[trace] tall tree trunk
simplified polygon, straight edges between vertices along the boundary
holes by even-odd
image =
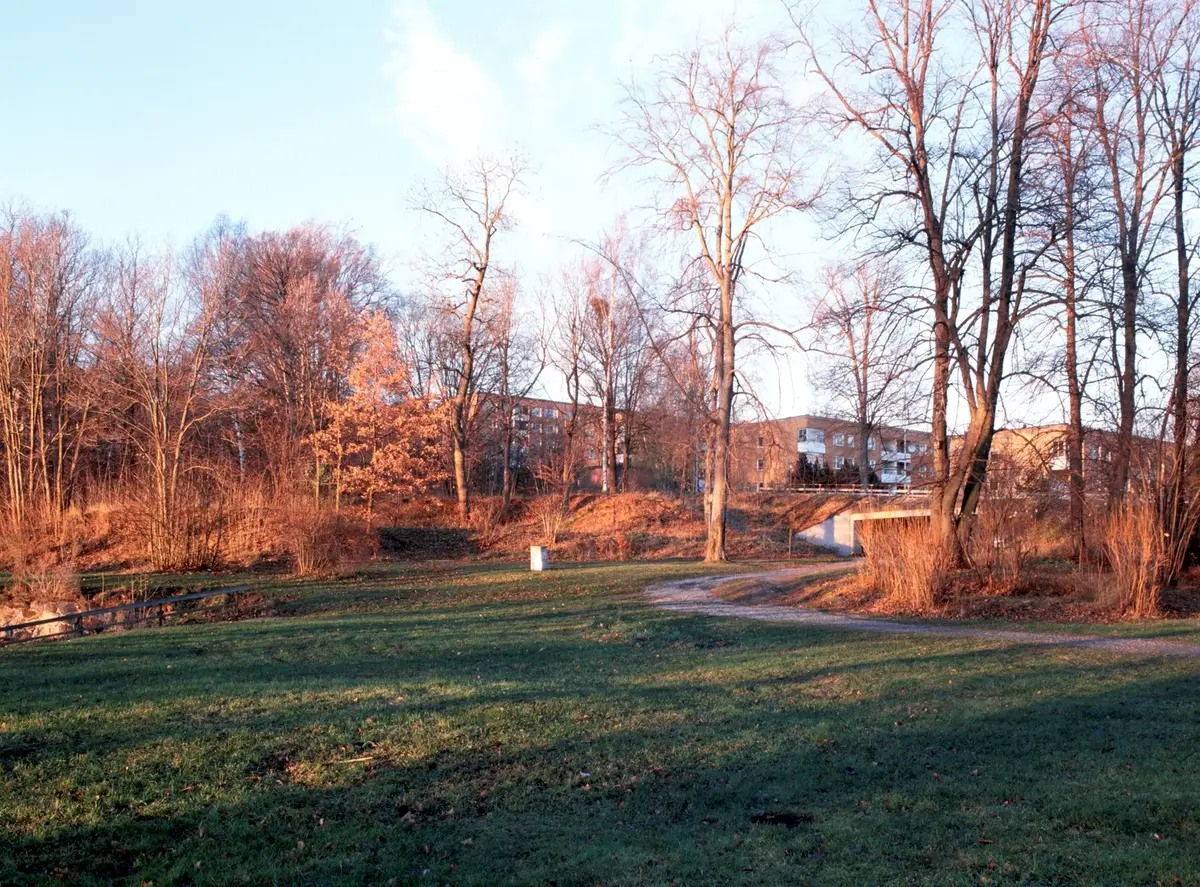
[[[511,459],[513,436],[512,422],[508,421],[505,426],[504,434],[502,442],[501,504],[500,514],[507,517],[511,504],[512,482]]]
[[[1078,366],[1077,323],[1077,282],[1074,228],[1075,219],[1074,180],[1073,174],[1068,182],[1064,238],[1065,242],[1064,268],[1065,308],[1066,316],[1065,369],[1067,378],[1069,415],[1066,442],[1069,477],[1069,518],[1074,558],[1081,564],[1086,557],[1085,488],[1083,450],[1082,397]]]
[[[719,366],[720,378],[718,397],[717,422],[712,470],[712,492],[705,557],[706,562],[721,562],[727,560],[726,537],[729,490],[728,475],[731,440],[732,406],[735,375],[734,351],[735,343],[732,316],[732,282],[725,280],[722,288],[721,301]]]
[[[935,310],[933,375],[931,417],[931,437],[933,480],[930,496],[931,512],[931,526],[935,541],[949,551],[955,547],[955,529],[958,489],[950,485],[950,457],[947,425],[950,370],[950,342],[949,323],[946,315],[949,283],[939,286],[935,277]]]
[[[1191,531],[1186,525],[1188,473],[1188,430],[1189,426],[1188,391],[1190,360],[1190,263],[1185,224],[1186,178],[1186,151],[1180,147],[1175,150],[1172,166],[1173,216],[1177,270],[1176,357],[1172,412],[1173,455],[1168,507],[1164,509],[1164,532],[1174,539]],[[1182,557],[1169,560],[1166,575],[1161,577],[1165,585],[1172,585],[1178,578],[1178,571],[1184,566]]]
[[[464,442],[456,430],[453,436],[452,447],[454,475],[457,503],[459,522],[465,525],[469,518],[470,508],[467,473],[466,456]]]
[[[1122,325],[1121,334],[1122,363],[1118,380],[1118,431],[1110,481],[1109,500],[1110,510],[1123,501],[1129,481],[1132,456],[1132,444],[1136,405],[1135,393],[1136,385],[1137,332],[1136,325],[1139,289],[1137,269],[1133,257],[1138,252],[1131,248],[1121,262],[1122,280]]]

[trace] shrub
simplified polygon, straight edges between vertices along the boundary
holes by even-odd
[[[80,577],[77,568],[77,553],[74,547],[64,546],[59,547],[49,544],[51,534],[45,528],[36,530],[19,530],[5,533],[2,542],[3,552],[11,573],[11,588],[33,603],[78,603],[82,602]]]
[[[554,495],[543,496],[534,502],[532,509],[541,527],[543,544],[552,545],[556,543],[566,521],[566,513],[562,497]]]
[[[471,524],[476,533],[480,548],[489,548],[499,541],[503,517],[501,500],[497,497],[477,499],[472,508],[470,519]]]
[[[226,521],[225,500],[216,484],[188,482],[180,484],[172,498],[166,502],[148,484],[135,505],[132,529],[136,546],[143,552],[154,569],[161,571],[189,571],[220,566]]]
[[[271,503],[262,486],[250,485],[246,486],[234,486],[225,492],[226,507],[226,529],[224,535],[223,557],[226,562],[241,564],[252,563],[274,547],[270,523]]]
[[[308,503],[296,503],[287,509],[283,522],[285,547],[292,560],[293,573],[297,576],[337,576],[352,572],[374,554],[374,535],[364,521],[352,518],[345,514],[312,508]]]
[[[1120,506],[1109,515],[1105,528],[1105,552],[1111,572],[1108,581],[1102,585],[1101,601],[1112,609],[1137,617],[1149,617],[1159,613],[1161,579],[1169,557],[1159,519],[1155,510],[1144,503],[1130,502]]]
[[[1033,549],[1035,533],[1035,520],[1029,503],[1011,499],[996,499],[985,502],[979,510],[964,552],[968,563],[984,586],[994,593],[1010,594],[1017,590],[1024,578],[1026,563]]]
[[[897,519],[887,520],[862,521],[858,527],[864,554],[863,571],[877,593],[891,604],[911,611],[929,611],[944,598],[949,587],[953,558],[935,539],[929,525],[926,521]]]
[[[81,581],[73,558],[60,560],[47,556],[38,559],[36,563],[14,578],[27,594],[31,602],[42,603],[82,603],[81,588]]]

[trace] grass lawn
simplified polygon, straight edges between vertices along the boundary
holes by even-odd
[[[647,582],[697,572],[679,563],[566,568],[535,577],[514,566],[387,568],[346,583],[286,586],[296,614],[290,618],[145,630],[0,650],[0,883],[325,884],[1200,884],[1200,664],[1185,660],[1114,658],[1093,651],[847,632],[673,615],[648,609],[635,591]]]

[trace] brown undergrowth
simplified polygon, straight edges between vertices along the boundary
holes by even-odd
[[[741,603],[790,605],[835,612],[883,616],[918,616],[972,620],[999,620],[1015,622],[1115,623],[1132,617],[1112,605],[1105,592],[1111,578],[1098,569],[1080,569],[1073,563],[1058,558],[1034,559],[1028,563],[1022,585],[999,594],[968,567],[954,572],[948,578],[954,593],[929,609],[914,609],[893,597],[881,595],[864,569],[833,576],[804,577],[768,582],[750,578],[718,588],[720,597]],[[1162,591],[1159,615],[1168,618],[1189,618],[1200,614],[1200,569],[1186,573],[1177,588]]]

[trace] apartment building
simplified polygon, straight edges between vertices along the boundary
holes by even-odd
[[[804,415],[779,419],[738,424],[734,430],[731,476],[736,489],[785,489],[794,485],[801,457],[809,468],[820,469],[833,482],[858,483],[858,464],[862,457],[862,436],[856,423],[828,417]],[[877,484],[896,488],[918,486],[931,477],[930,437],[928,432],[889,426],[877,427],[866,435],[867,466]]]
[[[565,427],[571,408],[570,403],[528,397],[520,400],[513,408],[513,441],[509,456],[509,465],[518,488],[531,488],[536,478],[559,474],[566,445]],[[580,404],[576,428],[574,466],[577,489],[597,492],[603,485],[603,447],[601,411],[591,404]],[[494,399],[486,403],[481,413],[482,431],[479,450],[479,464],[475,472],[476,481],[484,491],[499,489],[503,472],[502,416]],[[624,477],[629,461],[626,452],[625,416],[619,412],[616,417],[616,464],[612,474],[613,481],[631,489],[653,487],[656,481],[652,470],[634,465],[628,478]]]
[[[1069,426],[1063,423],[996,430],[993,440],[989,471],[996,481],[1025,486],[1034,485],[1044,480],[1065,482],[1069,467],[1067,448]],[[1086,485],[1094,491],[1107,491],[1111,465],[1117,445],[1116,432],[1086,427],[1083,432],[1083,472]],[[1135,479],[1156,467],[1160,449],[1159,441],[1135,435],[1130,470],[1131,478]],[[960,438],[951,440],[952,456],[957,450]]]

